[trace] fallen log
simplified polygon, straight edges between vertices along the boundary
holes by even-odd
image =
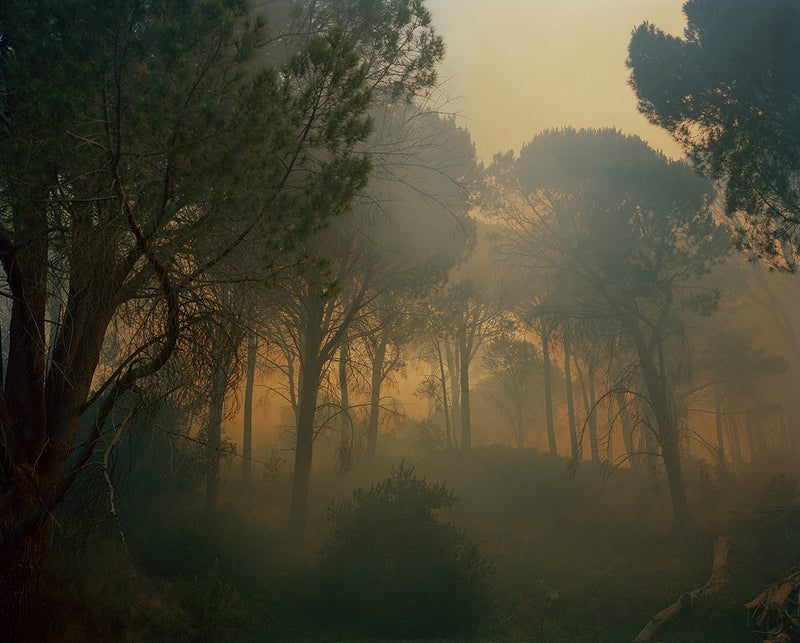
[[[729,550],[729,541],[727,537],[719,536],[714,544],[712,573],[707,583],[703,586],[682,595],[675,602],[652,617],[648,623],[633,641],[637,643],[651,641],[656,632],[670,619],[685,609],[696,605],[698,601],[718,591],[727,581],[729,577],[726,569]]]

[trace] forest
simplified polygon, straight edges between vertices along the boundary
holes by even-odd
[[[800,281],[800,6],[796,0],[686,0],[684,33],[672,36],[653,23],[630,24],[624,66],[637,112],[673,138],[679,159],[618,128],[561,126],[519,133],[523,144],[481,161],[465,120],[448,108],[442,68],[448,45],[426,0],[3,0],[0,11],[0,641],[800,641]]]

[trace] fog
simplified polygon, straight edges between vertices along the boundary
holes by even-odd
[[[0,479],[0,641],[304,641],[463,640],[490,641],[800,641],[800,426],[800,281],[795,273],[800,250],[800,12],[794,2],[655,1],[291,0],[88,3],[10,1],[0,15]]]

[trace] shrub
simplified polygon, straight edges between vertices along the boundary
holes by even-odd
[[[360,489],[353,494],[353,499],[339,503],[329,510],[330,529],[322,549],[316,609],[326,620],[348,630],[374,636],[446,636],[474,631],[489,608],[487,581],[492,567],[463,531],[452,524],[440,522],[434,512],[438,508],[452,506],[458,499],[443,483],[430,483],[415,476],[413,468],[401,464],[393,469],[391,477],[372,486],[368,492]]]

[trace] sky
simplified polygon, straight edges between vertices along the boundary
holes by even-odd
[[[496,152],[520,149],[523,144],[544,129],[568,125],[575,127],[615,127],[626,133],[639,135],[653,147],[674,158],[681,157],[680,150],[666,133],[650,124],[637,112],[635,95],[627,83],[629,75],[625,63],[631,30],[646,20],[671,34],[682,35],[686,20],[681,10],[684,0],[483,0],[427,0],[436,26],[446,42],[447,51],[441,74],[449,100],[442,110],[458,113],[460,124],[470,129],[480,159],[488,163]]]

